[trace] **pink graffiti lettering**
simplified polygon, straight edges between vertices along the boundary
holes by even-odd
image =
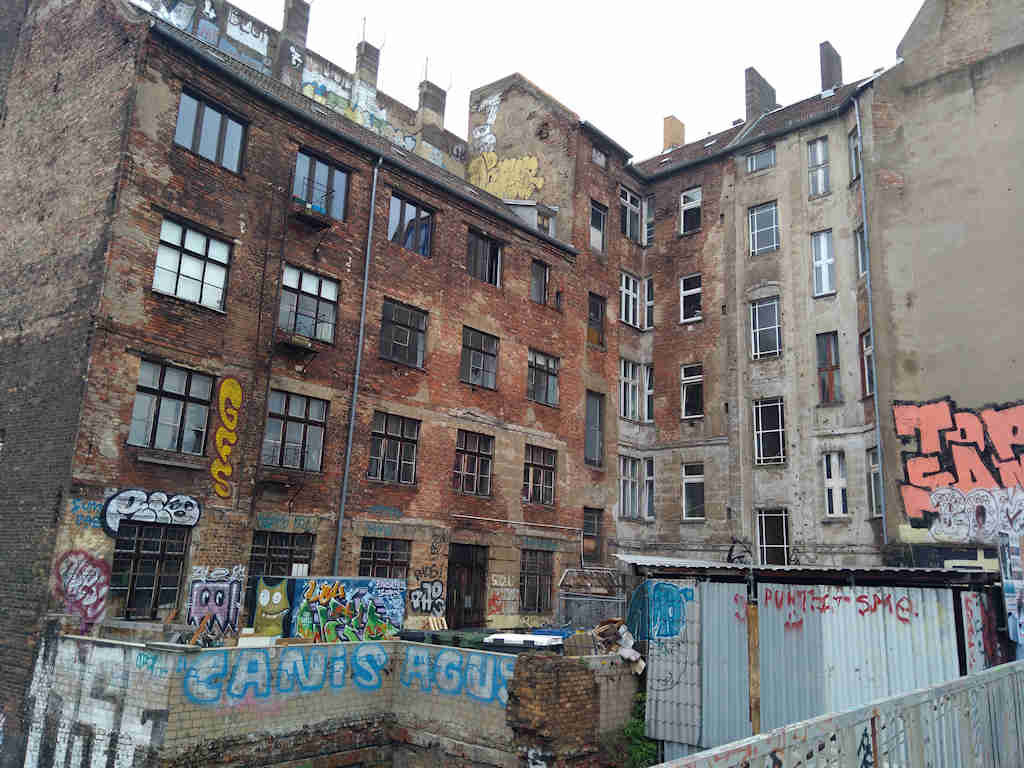
[[[110,567],[105,560],[99,559],[84,551],[74,550],[63,553],[55,565],[55,581],[57,598],[63,602],[66,611],[80,617],[83,631],[87,631],[103,617],[110,578]]]
[[[780,611],[786,609],[785,629],[796,629],[803,626],[802,614],[808,613],[829,614],[840,613],[847,604],[853,607],[855,602],[857,613],[862,616],[880,611],[892,615],[902,623],[909,623],[911,619],[919,615],[914,609],[912,598],[906,595],[897,597],[893,593],[879,592],[854,596],[840,592],[818,592],[814,587],[805,589],[765,589],[765,605]]]

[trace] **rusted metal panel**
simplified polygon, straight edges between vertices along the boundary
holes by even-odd
[[[712,747],[751,735],[750,698],[750,683],[748,657],[747,589],[745,584],[704,582],[700,585],[702,680],[702,730],[700,742],[701,747]]]

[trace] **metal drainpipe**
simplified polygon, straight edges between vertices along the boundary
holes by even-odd
[[[355,424],[361,365],[362,353],[365,336],[366,311],[369,277],[372,259],[372,244],[375,215],[375,202],[379,168],[385,158],[379,154],[373,171],[368,229],[365,254],[359,330],[356,353],[356,359],[347,435],[344,466],[333,563],[332,574],[338,577],[342,545],[342,533],[345,514],[350,468],[352,444]]]
[[[875,338],[872,293],[872,273],[869,240],[869,225],[866,200],[866,171],[863,158],[863,136],[859,106],[859,93],[853,95],[858,136],[858,157],[860,168],[860,180],[862,223],[864,231],[864,243],[866,263],[866,285],[868,304],[868,319],[873,351],[871,368],[874,390],[872,395],[874,411],[876,440],[876,449],[878,453],[879,468],[881,483],[881,503],[883,546],[888,546],[887,528],[888,524],[886,498],[885,470],[884,451],[881,430],[879,407],[879,379],[877,373],[877,354],[874,350]]]

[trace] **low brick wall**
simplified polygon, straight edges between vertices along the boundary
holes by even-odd
[[[640,691],[640,677],[633,673],[629,664],[616,654],[582,656],[583,661],[594,673],[598,688],[600,719],[598,728],[600,734],[622,729],[631,716],[634,695]]]

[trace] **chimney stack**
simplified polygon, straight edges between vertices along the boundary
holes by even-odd
[[[376,89],[380,54],[379,49],[365,41],[361,41],[357,46],[356,67],[356,78],[365,83]]]
[[[820,63],[822,91],[835,89],[843,84],[842,72],[841,57],[832,45],[827,41],[820,43]]]
[[[776,107],[776,96],[774,88],[752,67],[748,67],[745,71],[746,122],[750,122]]]
[[[286,37],[292,42],[304,48],[306,44],[310,12],[310,6],[308,0],[285,0],[283,30]]]
[[[681,146],[685,144],[685,125],[673,115],[664,118],[663,125],[663,152],[675,147]]]
[[[419,126],[431,124],[443,129],[446,98],[446,91],[426,79],[419,84],[419,102],[417,116]]]

